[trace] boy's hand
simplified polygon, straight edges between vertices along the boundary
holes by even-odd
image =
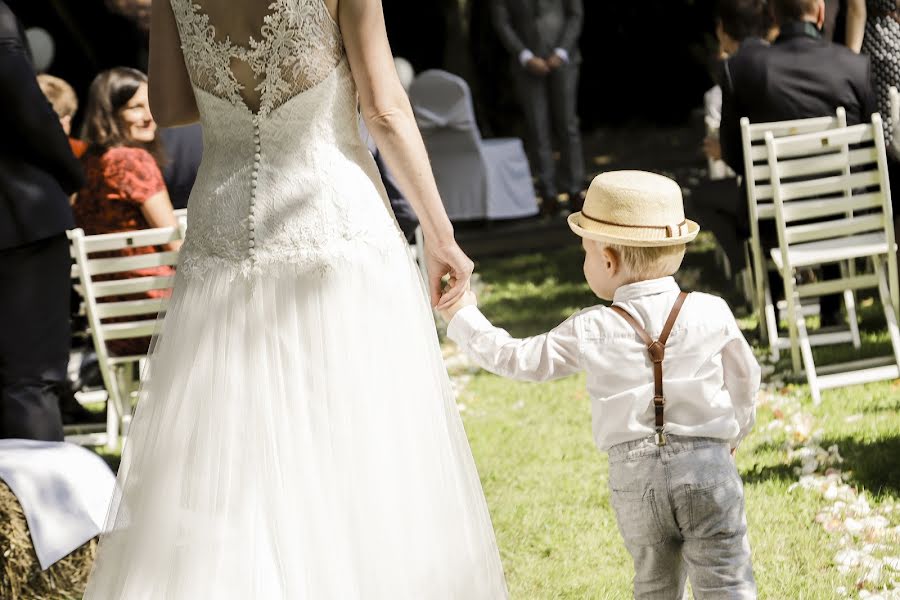
[[[471,290],[467,290],[457,302],[446,309],[440,311],[442,318],[448,323],[451,321],[458,311],[467,306],[477,306],[477,298]]]

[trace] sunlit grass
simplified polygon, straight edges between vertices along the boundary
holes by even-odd
[[[617,530],[607,488],[608,459],[595,448],[591,435],[589,404],[582,375],[544,384],[517,383],[479,372],[463,394],[464,419],[489,502],[513,599],[582,599],[631,598],[632,567]],[[840,575],[832,564],[838,540],[813,521],[824,500],[805,490],[787,491],[797,479],[780,437],[764,432],[774,414],[765,405],[759,410],[758,423],[738,454],[738,464],[745,481],[748,520],[760,598],[833,599],[838,585],[853,589],[857,574]],[[900,388],[895,381],[827,391],[820,406],[813,407],[805,385],[791,386],[803,396],[803,407],[814,415],[825,446],[838,443],[853,484],[881,503],[900,500]],[[516,336],[526,336],[547,330],[581,307],[597,303],[583,279],[581,249],[575,245],[558,251],[481,261],[478,267],[483,288],[479,299],[484,314]],[[723,294],[734,306],[740,301],[738,292],[715,268],[710,245],[703,239],[688,255],[679,278],[682,288]],[[874,331],[884,325],[875,309],[867,307],[861,310],[865,344],[883,352],[884,337]],[[820,361],[843,360],[856,355],[850,347],[817,350]],[[755,317],[738,317],[751,343],[756,343]],[[787,352],[775,368],[779,380],[791,362]]]

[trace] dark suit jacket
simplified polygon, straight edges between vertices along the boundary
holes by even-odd
[[[526,49],[541,57],[546,58],[557,48],[563,48],[569,55],[571,61],[580,60],[580,55],[578,43],[583,24],[584,13],[582,0],[491,0],[493,23],[503,44],[516,60],[521,52]]]
[[[848,125],[869,121],[877,106],[870,78],[869,58],[854,53],[845,47],[825,41],[810,23],[787,23],[772,46],[759,39],[746,39],[737,52],[722,64],[721,79],[723,99],[720,139],[724,161],[739,175],[744,171],[739,119],[747,116],[751,123],[766,122],[833,115],[838,107],[845,107]]]
[[[75,226],[68,198],[83,185],[83,173],[79,162],[73,155],[58,118],[37,84],[22,29],[9,7],[0,0],[0,250],[16,247],[57,235]]]

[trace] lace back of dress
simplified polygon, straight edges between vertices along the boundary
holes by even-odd
[[[263,116],[324,80],[343,58],[343,47],[339,29],[323,0],[275,0],[267,6],[259,2],[228,0],[170,0],[176,17],[186,64],[193,83],[198,88]]]

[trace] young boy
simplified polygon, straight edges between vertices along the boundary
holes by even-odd
[[[602,299],[614,301],[612,307],[599,305],[580,311],[548,333],[519,341],[491,324],[478,310],[471,292],[443,315],[449,322],[448,335],[482,367],[499,375],[538,382],[586,370],[588,390],[592,399],[593,431],[597,446],[609,454],[611,500],[625,544],[635,563],[634,596],[641,599],[680,599],[688,576],[696,599],[745,599],[757,597],[746,529],[742,483],[731,454],[753,425],[761,371],[727,304],[721,298],[703,293],[682,294],[672,275],[680,268],[686,244],[697,236],[699,225],[684,218],[681,189],[672,179],[638,170],[601,173],[592,183],[582,211],[569,216],[570,228],[582,238],[585,252],[584,273],[591,290]]]

